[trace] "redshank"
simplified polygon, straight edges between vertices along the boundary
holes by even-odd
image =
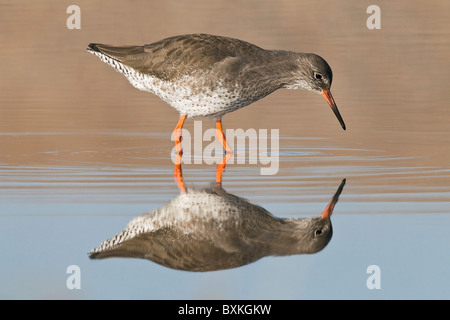
[[[232,152],[225,139],[221,120],[223,115],[248,105],[266,96],[280,88],[308,90],[323,95],[345,131],[346,127],[330,91],[332,80],[332,70],[324,59],[314,53],[302,53],[280,50],[265,50],[253,44],[237,39],[205,34],[191,34],[167,38],[154,43],[140,46],[115,46],[93,43],[89,44],[88,51],[92,53],[124,75],[135,88],[155,94],[181,114],[174,131],[175,143],[177,152],[181,153],[181,130],[187,117],[208,116],[216,121],[217,138],[222,144],[226,152]]]
[[[147,259],[167,267],[181,270],[202,272],[234,268],[251,263],[265,256],[280,256],[317,253],[327,246],[332,237],[331,215],[345,184],[345,178],[341,183],[332,199],[320,216],[305,218],[278,218],[263,208],[235,195],[229,193],[220,186],[209,188],[187,188],[167,204],[151,212],[146,213],[131,220],[125,229],[90,252],[90,259],[99,259],[115,257]]]

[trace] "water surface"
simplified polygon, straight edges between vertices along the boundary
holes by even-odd
[[[195,1],[189,3],[166,1],[158,3],[136,1],[131,4],[81,1],[82,30],[67,30],[65,4],[9,2],[0,5],[1,39],[2,72],[0,76],[0,232],[3,238],[0,248],[2,255],[0,296],[4,298],[171,299],[317,299],[340,298],[373,299],[400,298],[449,298],[450,159],[449,62],[450,50],[448,20],[449,5],[446,1],[379,3],[382,10],[382,30],[367,30],[366,4],[359,2],[340,4],[329,1],[319,4],[304,0],[261,4]],[[224,128],[279,129],[279,171],[274,175],[260,175],[261,164],[228,164],[223,175],[223,186],[226,191],[263,207],[277,217],[311,217],[321,214],[344,177],[347,182],[332,216],[333,238],[323,250],[315,254],[265,258],[235,269],[202,273],[173,270],[145,260],[113,258],[101,261],[90,261],[87,252],[120,231],[134,217],[161,207],[179,194],[171,158],[173,143],[169,137],[178,117],[177,112],[152,95],[135,90],[121,75],[84,50],[88,43],[145,44],[170,36],[193,32],[203,32],[236,37],[264,47],[318,53],[328,61],[334,72],[332,92],[347,126],[343,132],[323,97],[307,92],[281,90],[243,109],[224,116]],[[183,165],[185,184],[202,187],[215,183],[216,167],[204,163]],[[81,271],[81,289],[68,290],[66,268],[77,264]],[[366,285],[369,265],[379,265],[381,272],[381,289],[370,290]],[[215,125],[209,119],[200,119],[205,131]],[[185,129],[194,131],[194,121],[187,121]]]

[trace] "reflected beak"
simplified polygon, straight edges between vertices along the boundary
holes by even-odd
[[[346,182],[346,179],[343,179],[341,183],[331,201],[322,213],[322,218],[327,218],[328,220],[331,216],[336,203],[337,203],[340,195],[343,189]]]
[[[336,104],[330,91],[331,90],[322,90],[322,95],[328,103],[339,121],[343,129],[346,130],[346,127],[344,122],[340,114]]]

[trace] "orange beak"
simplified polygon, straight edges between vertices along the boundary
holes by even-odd
[[[337,203],[340,195],[343,189],[346,182],[346,179],[343,179],[335,194],[330,202],[322,213],[322,218],[328,218],[328,220],[331,216],[336,203]]]
[[[336,104],[330,91],[331,90],[322,90],[322,95],[328,103],[339,121],[343,129],[346,130],[346,127],[344,122],[340,114]]]

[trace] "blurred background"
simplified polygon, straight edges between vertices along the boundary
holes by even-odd
[[[0,245],[2,256],[0,298],[122,298],[171,299],[222,298],[226,299],[391,298],[448,298],[448,272],[450,180],[450,116],[448,84],[450,80],[450,3],[446,1],[320,1],[297,0],[265,1],[77,1],[39,2],[1,0],[0,5],[0,229],[5,238]],[[329,246],[316,255],[281,258],[266,258],[249,266],[230,271],[196,274],[170,270],[147,261],[121,260],[89,261],[86,252],[120,231],[133,217],[161,206],[177,195],[170,155],[173,145],[170,136],[178,118],[177,112],[155,96],[137,90],[121,75],[85,50],[90,42],[119,45],[151,43],[166,37],[189,33],[207,33],[238,38],[265,48],[317,53],[327,60],[333,71],[332,93],[347,127],[344,132],[323,97],[304,91],[280,90],[245,108],[223,117],[224,128],[280,129],[280,171],[274,176],[259,176],[259,165],[229,165],[224,174],[224,188],[264,207],[278,216],[312,216],[321,212],[344,177],[347,183],[333,217],[335,234]],[[214,166],[192,164],[184,167],[185,179],[201,186],[215,180]],[[379,264],[383,277],[382,290],[368,290],[366,286],[366,266]],[[66,285],[66,266],[79,264],[82,274],[82,290],[67,290]],[[381,10],[381,30],[367,29],[367,6],[377,4]],[[66,23],[71,14],[65,11],[74,3],[81,9],[81,29],[68,29]],[[203,119],[203,131],[215,125],[208,119]],[[193,122],[189,120],[184,128],[192,130]]]

